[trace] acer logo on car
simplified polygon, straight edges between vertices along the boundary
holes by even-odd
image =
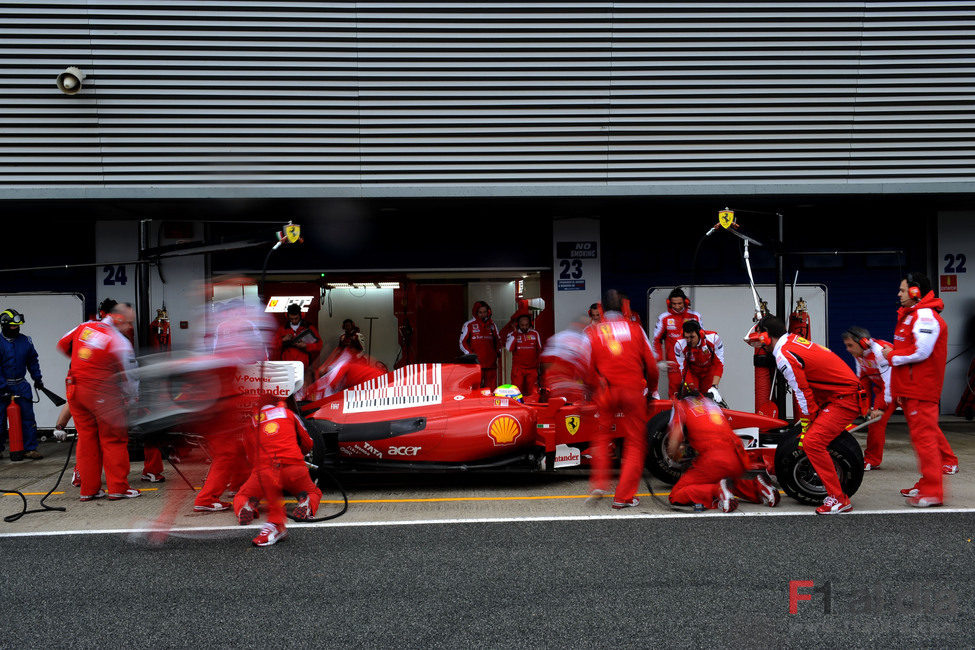
[[[390,447],[387,451],[388,455],[393,456],[416,456],[421,449],[419,446],[404,446],[400,447]]]

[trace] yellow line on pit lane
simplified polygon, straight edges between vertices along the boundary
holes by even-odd
[[[535,496],[487,497],[458,497],[390,499],[349,499],[349,503],[363,504],[394,503],[420,503],[453,502],[498,501],[541,500],[576,499],[588,499],[591,495],[585,494],[583,495],[557,495]],[[337,504],[345,503],[341,500],[324,500],[320,503]],[[651,496],[651,493],[639,493],[635,496],[642,497]],[[671,493],[653,493],[653,496],[667,496]],[[598,497],[601,498],[613,498],[612,493]],[[295,502],[286,499],[286,503]]]
[[[43,496],[49,493],[46,492],[21,492],[25,496]],[[141,492],[157,491],[161,488],[139,488]],[[4,492],[6,493],[0,494],[0,496],[17,496],[17,494],[12,492]],[[67,493],[63,491],[59,491],[57,492],[52,492],[50,496],[63,495]]]

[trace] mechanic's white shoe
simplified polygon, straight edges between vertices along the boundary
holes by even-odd
[[[140,490],[131,488],[129,488],[123,493],[112,493],[108,494],[108,500],[117,500],[133,498],[139,497],[141,494]]]
[[[85,502],[93,500],[98,499],[104,498],[106,495],[105,491],[99,488],[99,491],[92,495],[81,495],[79,499],[80,501]]]
[[[775,507],[779,502],[781,498],[777,488],[763,475],[759,474],[756,478],[756,480],[759,485],[763,503],[769,507]]]
[[[252,541],[255,546],[270,546],[286,538],[288,533],[283,527],[279,529],[274,523],[267,523],[262,528],[259,534]]]
[[[914,487],[907,489],[901,489],[900,493],[903,497],[910,498],[918,497],[920,493],[918,488]]]
[[[876,465],[869,463],[864,462],[864,471],[870,471],[874,470],[879,469],[879,465]]]
[[[249,525],[254,520],[258,513],[256,508],[257,504],[257,499],[249,499],[241,508],[237,513],[237,516],[239,525]]]
[[[720,493],[717,499],[716,506],[725,513],[729,513],[737,509],[738,504],[737,500],[729,487],[727,479],[722,479],[719,483]]]
[[[585,501],[588,504],[594,504],[599,502],[604,496],[609,493],[605,490],[596,488],[590,491],[588,496]]]
[[[638,506],[640,502],[638,498],[635,497],[629,501],[625,502],[613,501],[612,508],[617,510],[625,508],[634,507]]]
[[[152,473],[147,473],[140,476],[142,481],[153,483],[164,482],[166,480],[164,476],[160,474],[159,475]]]
[[[203,511],[210,512],[216,512],[226,510],[232,507],[231,503],[221,501],[217,501],[210,504],[194,505],[194,511],[203,512]]]
[[[838,514],[852,510],[852,504],[846,496],[841,500],[831,496],[827,496],[824,500],[822,505],[816,508],[816,514]]]
[[[292,518],[297,521],[307,521],[313,518],[311,511],[311,497],[305,492],[303,492],[298,495],[298,502],[292,513]]]
[[[907,504],[916,507],[931,507],[942,506],[943,502],[933,497],[928,497],[918,496],[907,499]]]
[[[942,469],[942,475],[953,475],[958,473],[959,470],[958,465],[943,464]]]

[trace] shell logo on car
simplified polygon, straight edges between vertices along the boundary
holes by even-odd
[[[496,446],[512,445],[521,434],[521,426],[517,419],[509,415],[499,415],[492,420],[489,425],[488,432],[489,436],[493,439]]]

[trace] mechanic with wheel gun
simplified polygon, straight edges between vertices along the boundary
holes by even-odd
[[[618,509],[637,506],[640,500],[635,495],[644,465],[647,448],[645,429],[648,418],[647,401],[651,396],[659,378],[656,363],[647,336],[641,326],[624,316],[622,297],[616,290],[608,290],[601,306],[600,321],[586,330],[590,342],[592,369],[597,386],[594,393],[594,401],[598,411],[598,433],[591,448],[593,470],[590,481],[591,495],[597,497],[607,492],[609,484],[609,443],[621,433],[624,441],[620,474],[612,507]],[[610,430],[615,421],[617,429],[615,434]]]
[[[838,514],[853,509],[848,496],[844,493],[836,470],[827,448],[832,441],[845,431],[846,426],[865,412],[866,397],[860,386],[860,382],[846,363],[830,350],[794,334],[787,334],[784,323],[776,317],[766,316],[756,323],[744,340],[754,347],[764,347],[773,354],[778,368],[786,379],[795,396],[800,412],[801,431],[800,444],[826,490],[827,495],[822,505],[816,508],[816,514]]]
[[[36,421],[33,409],[33,392],[25,377],[28,371],[38,391],[44,386],[37,353],[31,338],[20,332],[20,326],[25,323],[25,316],[14,309],[6,309],[0,315],[0,400],[0,423],[3,429],[0,439],[0,452],[3,451],[4,439],[7,433],[6,408],[12,398],[20,408],[24,458],[38,460],[44,457],[37,450],[38,443],[36,428]]]
[[[287,537],[282,492],[286,490],[297,497],[298,503],[292,512],[292,517],[299,521],[311,520],[317,511],[322,495],[321,490],[312,482],[303,456],[312,450],[313,442],[301,421],[287,406],[272,395],[263,395],[261,408],[253,422],[253,428],[246,439],[247,453],[253,464],[253,472],[234,497],[233,507],[240,525],[249,525],[258,514],[258,506],[262,497],[268,502],[268,520],[252,543],[257,546],[270,546]]]
[[[669,497],[671,503],[677,505],[692,505],[698,510],[718,508],[727,513],[736,509],[738,504],[736,497],[773,507],[779,502],[780,495],[767,476],[762,474],[750,479],[743,477],[750,464],[742,440],[735,434],[721,409],[716,403],[694,390],[681,389],[682,398],[675,401],[671,417],[667,442],[668,455],[674,458],[679,456],[681,444],[686,440],[697,454],[690,467],[673,487]]]
[[[683,336],[674,346],[674,357],[684,384],[701,393],[707,393],[712,388],[716,390],[723,374],[724,349],[722,340],[716,332],[702,329],[700,323],[695,320],[685,320],[682,326]],[[721,401],[719,394],[715,401]]]
[[[893,349],[885,349],[884,354],[891,366],[891,393],[903,410],[917,458],[921,477],[913,487],[900,490],[910,506],[919,507],[939,506],[944,504],[943,475],[958,473],[958,460],[938,424],[938,406],[943,386],[947,354],[947,326],[940,314],[945,304],[935,296],[927,277],[919,273],[908,273],[901,281],[898,293],[900,305]]]
[[[871,420],[881,418],[868,426],[867,441],[864,457],[864,471],[870,471],[879,468],[883,458],[886,428],[888,422],[896,407],[890,392],[890,366],[883,354],[883,349],[892,347],[889,342],[872,338],[866,328],[852,326],[841,335],[847,350],[854,358],[861,385],[868,395],[872,393],[872,404],[867,417]]]

